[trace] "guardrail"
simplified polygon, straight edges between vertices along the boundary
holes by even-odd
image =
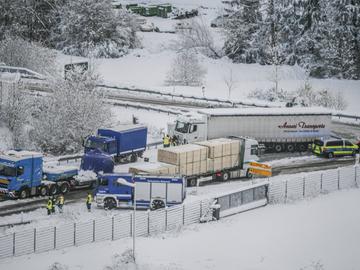
[[[335,117],[341,118],[354,119],[357,121],[360,120],[360,116],[356,115],[345,114],[339,113],[333,113],[332,116]]]
[[[131,92],[143,93],[162,96],[167,96],[173,98],[191,99],[192,100],[207,102],[212,102],[226,104],[230,106],[231,107],[235,107],[238,105],[242,106],[261,107],[271,107],[273,106],[259,104],[248,102],[243,102],[237,101],[235,102],[230,100],[211,98],[200,97],[196,96],[192,96],[180,94],[173,94],[173,93],[150,90],[135,88],[122,87],[105,85],[106,84],[99,84],[98,87],[100,87],[119,90],[123,90]]]

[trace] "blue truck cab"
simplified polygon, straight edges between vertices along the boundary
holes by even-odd
[[[0,156],[0,193],[12,198],[19,198],[23,199],[31,195],[43,195],[41,196],[50,195],[54,195],[60,192],[66,193],[70,187],[69,179],[71,179],[78,173],[77,169],[61,168],[60,167],[55,170],[50,170],[44,173],[43,166],[43,157],[41,153],[26,151],[18,151],[12,150]]]
[[[125,125],[120,128],[116,130],[106,129],[99,129],[96,136],[90,136],[85,140],[84,145],[84,150],[86,154],[89,150],[97,149],[112,156],[113,156],[116,162],[136,162],[138,157],[141,157],[146,148],[147,138],[147,127],[140,125]]]
[[[156,209],[179,204],[183,202],[186,196],[186,180],[182,177],[136,175],[120,173],[114,173],[112,174],[107,174],[99,175],[96,196],[97,205],[106,209],[112,209],[118,207],[134,207],[134,201],[136,198],[136,208],[145,208]]]

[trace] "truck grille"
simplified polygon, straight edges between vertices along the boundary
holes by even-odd
[[[9,181],[6,179],[0,179],[0,188],[8,188]]]

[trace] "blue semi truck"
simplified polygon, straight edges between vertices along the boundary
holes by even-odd
[[[164,176],[150,176],[126,174],[116,173],[111,174],[105,174],[99,175],[96,197],[96,202],[99,207],[103,207],[106,209],[112,209],[118,207],[122,208],[133,207],[134,205],[134,200],[136,200],[136,208],[144,208],[157,209],[182,203],[186,197],[186,181],[184,177]]]
[[[106,129],[99,129],[96,136],[88,136],[84,142],[84,149],[85,153],[95,149],[101,150],[102,152],[113,156],[116,163],[133,162],[137,161],[138,157],[142,157],[142,155],[146,148],[147,140],[147,127],[140,125],[125,125],[120,128],[116,130]]]

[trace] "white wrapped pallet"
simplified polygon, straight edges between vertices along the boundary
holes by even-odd
[[[179,173],[179,171],[178,167],[174,165],[156,162],[148,162],[146,163],[136,164],[129,168],[129,173],[140,174],[144,174],[167,175],[174,175]]]

